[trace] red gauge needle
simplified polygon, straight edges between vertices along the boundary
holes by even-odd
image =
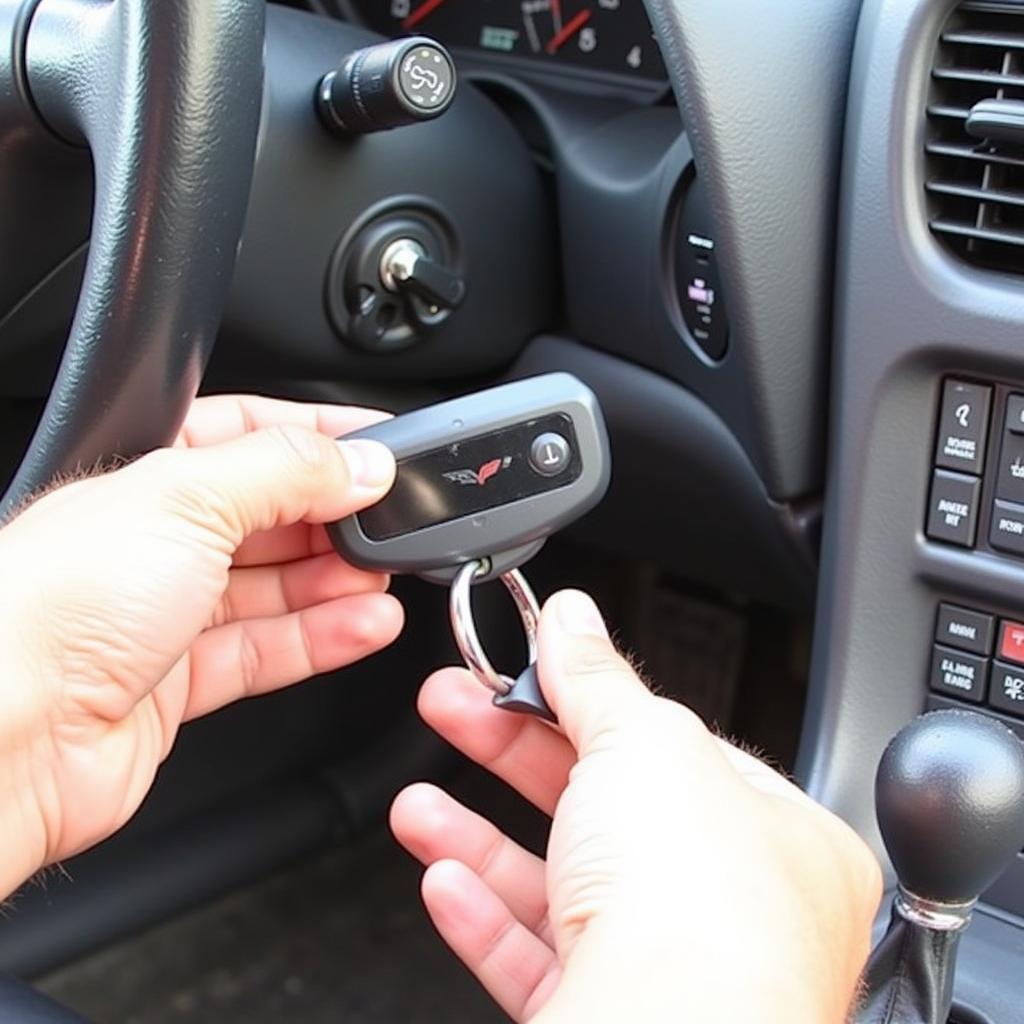
[[[579,12],[550,39],[545,48],[548,55],[554,55],[560,47],[585,25],[592,15],[592,11],[588,8]],[[428,4],[432,0],[427,0]]]
[[[445,2],[445,0],[426,0],[413,10],[412,10],[402,23],[402,27],[407,30],[412,29]]]

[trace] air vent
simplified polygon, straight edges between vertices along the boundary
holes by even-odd
[[[957,7],[942,31],[934,62],[927,109],[926,156],[926,188],[929,204],[929,223],[933,232],[960,257],[974,264],[1024,275],[1024,144],[975,137],[967,132],[967,120],[973,106],[982,99],[1024,100],[1024,3],[968,1]]]

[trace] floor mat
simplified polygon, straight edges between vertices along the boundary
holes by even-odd
[[[98,1024],[329,1024],[435,1024],[439,1021],[485,1024],[507,1020],[442,944],[426,918],[418,897],[419,869],[386,835],[379,833],[346,850],[336,850],[47,976],[37,987]]]

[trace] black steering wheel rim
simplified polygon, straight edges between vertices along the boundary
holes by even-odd
[[[0,517],[8,516],[30,495],[60,475],[115,458],[130,458],[172,441],[197,390],[214,342],[230,283],[251,184],[262,97],[264,2],[255,0],[0,0],[0,161],[18,165],[21,181],[30,180],[32,163],[52,152],[53,135],[91,150],[95,176],[91,246],[71,331],[43,415],[18,471],[0,502]],[[0,238],[0,255],[15,259],[18,239]]]

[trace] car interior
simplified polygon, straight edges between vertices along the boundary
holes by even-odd
[[[1013,0],[0,0],[0,514],[54,479],[171,443],[195,395],[244,392],[404,411],[555,370],[573,374],[597,395],[611,444],[610,488],[596,508],[549,539],[522,569],[540,598],[569,585],[589,591],[646,677],[725,734],[755,749],[863,835],[887,867],[869,992],[904,982],[914,996],[871,1022],[1024,1023],[1024,842],[1009,847],[983,805],[996,773],[992,722],[1024,735],[1024,2]],[[540,853],[547,821],[432,734],[416,716],[416,690],[432,669],[457,662],[443,586],[409,572],[392,580],[408,623],[395,645],[366,662],[188,724],[140,813],[113,838],[25,885],[0,915],[0,1020],[126,1022],[498,1021],[504,1019],[434,935],[417,898],[418,868],[385,832],[389,802],[408,781],[435,779]],[[502,672],[523,665],[524,645],[507,594],[490,582],[474,598],[480,634]],[[893,960],[883,938],[894,890],[897,919],[915,935],[947,935]],[[906,727],[925,711],[974,711],[947,717],[926,754]]]

